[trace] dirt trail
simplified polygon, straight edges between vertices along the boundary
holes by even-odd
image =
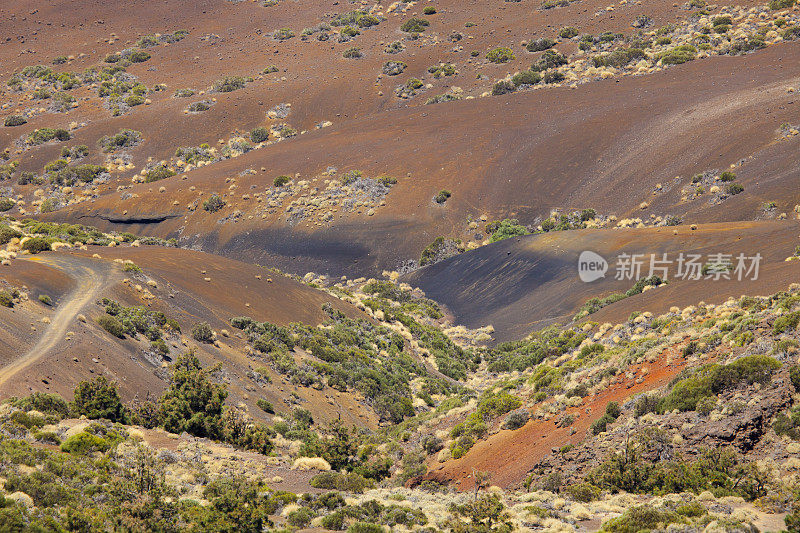
[[[62,271],[75,280],[76,286],[60,303],[47,329],[36,344],[26,353],[4,367],[0,369],[0,388],[13,377],[44,357],[62,341],[70,325],[83,308],[94,300],[111,283],[113,268],[111,264],[85,257],[66,255],[47,255],[33,257],[27,260],[40,262]]]

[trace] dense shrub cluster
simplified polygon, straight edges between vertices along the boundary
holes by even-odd
[[[490,235],[490,242],[496,242],[517,236],[526,235],[530,233],[526,227],[522,225],[520,225],[518,219],[505,219],[501,221],[494,221],[488,224],[485,229],[487,235]]]
[[[664,494],[686,492],[698,493],[708,490],[718,497],[730,495],[740,496],[751,501],[767,494],[770,479],[754,462],[744,461],[732,449],[720,448],[704,450],[690,461],[684,460],[679,456],[669,460],[650,460],[664,444],[665,438],[661,431],[647,431],[627,443],[622,451],[611,454],[607,460],[586,477],[586,482],[611,492],[625,491],[633,493]]]
[[[673,381],[671,391],[660,401],[658,409],[661,412],[677,409],[681,411],[688,411],[695,410],[700,402],[705,398],[714,397],[724,391],[738,386],[743,383],[748,384],[759,383],[764,384],[770,381],[773,373],[781,366],[779,362],[769,356],[761,355],[749,355],[725,365],[715,364],[706,365],[699,368],[686,371]]]
[[[129,129],[122,129],[117,134],[110,136],[105,136],[100,139],[99,143],[103,151],[107,153],[116,151],[122,148],[126,148],[134,146],[142,140],[141,132]]]
[[[26,142],[30,145],[38,145],[54,140],[61,141],[61,142],[69,140],[71,137],[70,133],[66,130],[61,128],[41,128],[34,130],[28,137]]]

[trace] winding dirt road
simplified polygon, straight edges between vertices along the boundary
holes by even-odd
[[[0,388],[14,376],[40,360],[56,348],[63,339],[69,327],[83,308],[95,300],[111,283],[114,270],[112,264],[86,257],[61,254],[48,254],[23,260],[40,262],[63,272],[75,280],[76,286],[60,303],[50,324],[36,344],[26,353],[0,369]]]

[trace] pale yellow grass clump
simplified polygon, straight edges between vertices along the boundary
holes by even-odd
[[[331,466],[324,458],[316,457],[299,457],[294,460],[292,467],[293,469],[308,470],[314,470],[327,471],[331,470]]]

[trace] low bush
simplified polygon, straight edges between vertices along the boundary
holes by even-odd
[[[658,411],[663,412],[675,409],[682,411],[689,411],[696,410],[699,402],[705,398],[713,397],[726,390],[734,388],[742,383],[749,384],[757,383],[766,384],[771,380],[772,375],[781,365],[776,359],[763,355],[753,355],[743,357],[727,365],[712,364],[701,367],[686,377],[675,382],[670,393],[660,401]]]
[[[559,30],[558,34],[560,38],[566,39],[570,39],[577,36],[579,33],[576,27],[564,27]]]
[[[291,181],[290,177],[286,175],[282,175],[275,178],[273,184],[276,187],[282,187],[287,184]]]
[[[119,338],[124,338],[125,334],[125,329],[122,323],[114,317],[107,314],[102,314],[97,320],[98,324],[109,333]]]
[[[393,76],[401,74],[406,68],[406,63],[399,61],[388,61],[383,65],[382,70],[383,73],[389,76]]]
[[[506,47],[499,47],[489,51],[486,55],[486,59],[493,63],[505,63],[514,59],[515,59],[515,55],[511,49]]]
[[[176,171],[170,168],[165,164],[159,164],[147,171],[145,175],[145,182],[150,183],[162,180],[176,175]]]
[[[49,239],[42,237],[31,237],[22,244],[22,249],[26,250],[32,254],[36,254],[45,251],[51,250],[51,243]]]
[[[731,195],[735,195],[740,193],[744,191],[744,187],[741,185],[737,183],[732,183],[727,186],[725,190],[727,194]]]
[[[794,6],[797,0],[770,0],[768,5],[771,10],[777,10],[788,9]]]
[[[401,31],[408,33],[417,33],[424,32],[426,27],[430,24],[427,20],[420,18],[414,17],[403,22],[400,27]]]
[[[211,343],[213,339],[213,332],[210,326],[207,322],[201,322],[194,325],[192,329],[192,337],[196,340],[203,343]]]
[[[23,125],[27,123],[27,119],[21,115],[11,115],[6,117],[3,124],[7,127],[14,127]]]
[[[203,208],[205,211],[213,213],[218,211],[224,207],[226,203],[221,197],[214,193],[209,199],[203,202]]]
[[[250,131],[250,138],[253,143],[260,143],[268,140],[270,132],[267,128],[263,127],[258,127]]]
[[[533,71],[530,70],[517,73],[513,76],[511,81],[515,86],[528,85],[534,85],[540,82],[542,78],[540,73]]]
[[[52,129],[54,128],[41,128],[33,131],[29,136],[27,142],[31,145],[38,145],[54,140],[62,142],[71,139],[71,134],[67,130],[60,128]]]
[[[112,136],[105,136],[100,139],[99,143],[103,151],[107,153],[116,151],[121,148],[126,148],[134,146],[142,140],[141,132],[129,129],[124,129]]]
[[[567,58],[557,50],[551,49],[545,51],[539,59],[531,66],[531,70],[539,72],[567,64]]]
[[[610,67],[621,68],[628,65],[633,61],[647,58],[646,54],[643,50],[634,48],[616,50],[608,54],[599,56],[595,56],[591,59],[595,67]]]
[[[289,28],[280,28],[282,29],[275,30],[272,35],[273,39],[280,41],[285,41],[294,37],[295,35],[294,31]]]
[[[523,427],[527,423],[530,418],[530,413],[526,410],[522,409],[522,410],[512,412],[508,416],[503,423],[501,427],[503,429],[514,430]]]
[[[669,65],[675,65],[684,63],[695,59],[697,51],[694,46],[686,44],[674,48],[656,57],[656,59],[661,61],[662,64]]]
[[[212,90],[216,92],[225,93],[232,92],[244,88],[246,84],[246,80],[240,76],[226,76],[212,84]]]
[[[450,191],[446,190],[441,190],[434,196],[433,201],[437,203],[438,204],[444,204],[452,195]]]
[[[516,85],[511,81],[504,80],[500,80],[493,86],[492,91],[492,95],[502,95],[514,92],[516,89]]]
[[[10,210],[16,206],[16,202],[10,198],[4,197],[0,197],[0,212],[5,212]]]
[[[551,48],[556,44],[554,40],[546,38],[531,39],[526,45],[526,49],[530,52],[537,52],[544,51]]]
[[[344,51],[342,55],[344,58],[353,59],[357,59],[362,57],[363,55],[360,48],[356,47],[351,47]]]

